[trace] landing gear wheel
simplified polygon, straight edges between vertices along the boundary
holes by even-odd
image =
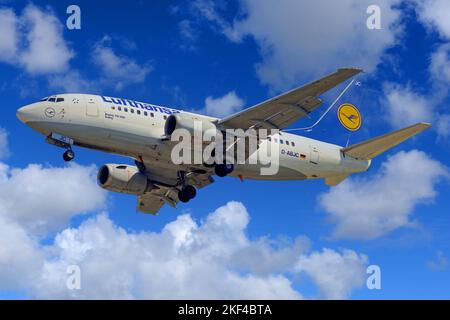
[[[184,189],[178,192],[178,198],[181,202],[186,203],[190,200],[190,199],[186,193],[185,194]]]
[[[70,149],[64,152],[63,157],[64,161],[68,162],[74,159],[75,157],[75,153],[73,152],[74,151]]]
[[[220,177],[224,177],[229,174],[234,170],[234,166],[235,165],[226,163],[224,164],[219,164],[215,166],[215,174]]]
[[[195,188],[196,187],[190,186],[192,185],[188,185],[178,192],[178,197],[181,202],[185,203],[194,198],[195,198],[197,192]]]
[[[187,195],[189,199],[191,199],[195,198],[195,197],[197,193],[196,189],[194,189],[196,188],[190,185],[187,185],[183,190],[183,192]]]

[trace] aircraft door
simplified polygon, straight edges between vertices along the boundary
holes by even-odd
[[[91,97],[87,97],[86,102],[86,115],[90,117],[98,117],[99,115],[99,111],[98,104],[94,96],[89,96]]]
[[[317,147],[315,146],[310,146],[310,163],[317,164],[319,163],[319,151]]]

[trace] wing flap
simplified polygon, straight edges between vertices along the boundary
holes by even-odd
[[[165,202],[162,197],[155,196],[151,193],[147,193],[138,197],[137,210],[143,213],[146,213],[156,215],[161,208],[165,203]]]

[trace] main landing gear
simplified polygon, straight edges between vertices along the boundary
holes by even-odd
[[[69,162],[75,158],[75,154],[73,150],[70,148],[63,153],[63,157],[64,161]]]
[[[216,175],[220,177],[224,177],[231,173],[234,169],[234,165],[233,164],[225,163],[223,164],[216,164],[214,170]]]
[[[181,189],[178,193],[178,197],[181,202],[186,203],[195,197],[197,193],[196,188],[191,185],[187,185]]]
[[[196,197],[197,191],[195,187],[186,183],[186,172],[182,171],[178,171],[179,180],[180,182],[182,187],[178,192],[178,198],[181,202],[186,203]]]

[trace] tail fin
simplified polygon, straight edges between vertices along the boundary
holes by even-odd
[[[365,160],[369,160],[394,147],[402,142],[423,131],[431,126],[431,124],[425,123],[419,123],[409,127],[392,132],[348,147],[341,149],[342,152],[351,156],[358,159]]]

